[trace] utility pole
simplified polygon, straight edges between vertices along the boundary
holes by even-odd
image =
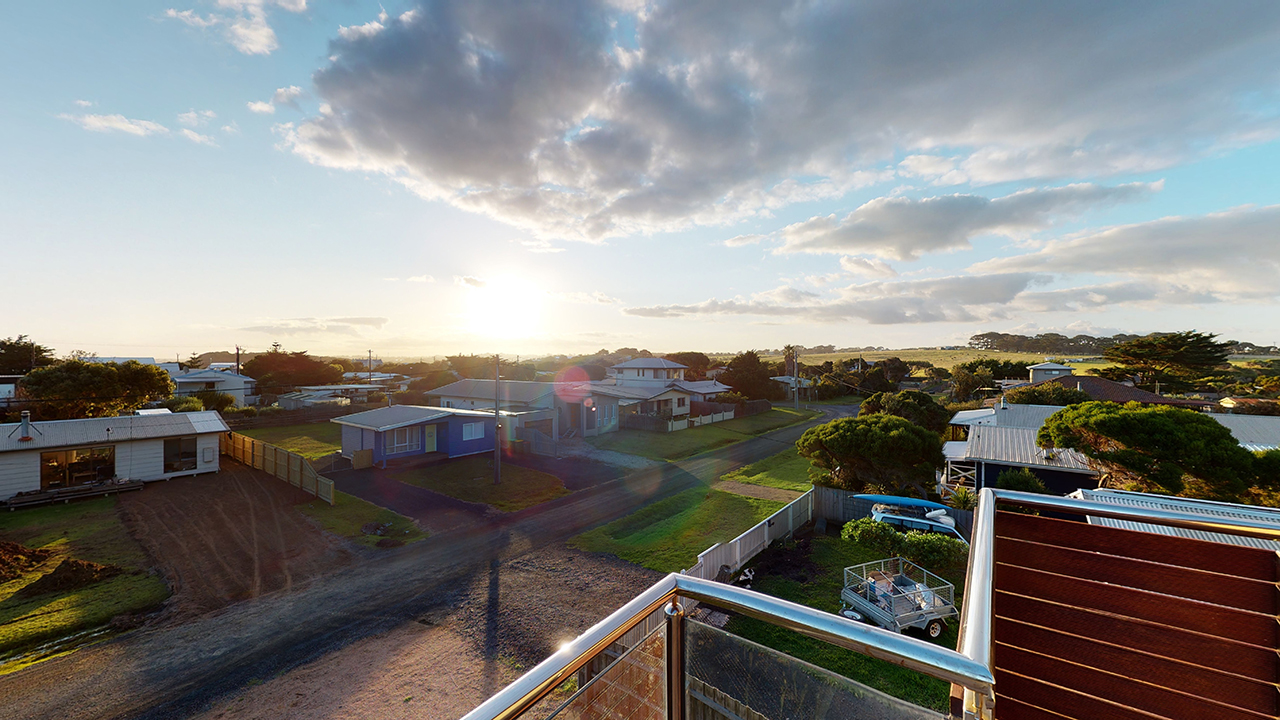
[[[493,464],[494,468],[494,485],[500,484],[501,472],[501,450],[502,428],[500,414],[500,355],[495,354],[495,385],[494,396],[495,404],[494,411],[495,419],[494,442],[495,443]]]
[[[237,375],[241,374],[241,365],[240,361],[241,353],[241,347],[238,345],[235,346],[236,354],[236,360],[235,371]]]
[[[799,399],[800,395],[799,372],[799,350],[798,347],[793,351],[793,376],[794,398],[794,408],[798,411],[800,406]]]
[[[367,371],[367,378],[369,383],[372,384],[372,353],[371,348],[368,352]]]

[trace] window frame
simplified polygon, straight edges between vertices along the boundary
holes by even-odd
[[[417,426],[406,426],[408,427],[395,428],[386,434],[387,438],[386,455],[417,451],[421,448],[421,428]]]
[[[485,425],[483,421],[478,422],[462,423],[462,440],[467,441],[480,440],[485,438]]]

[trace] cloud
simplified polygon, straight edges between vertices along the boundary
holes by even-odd
[[[1025,190],[994,199],[964,193],[916,200],[903,197],[874,198],[839,220],[835,215],[819,216],[786,227],[781,232],[784,243],[778,252],[839,253],[862,253],[911,262],[926,253],[970,248],[971,237],[992,234],[1012,236],[1044,229],[1056,219],[1074,217],[1091,208],[1144,199],[1161,188],[1161,183],[1137,183],[1108,187],[1085,183],[1053,188]]]
[[[352,40],[363,38],[372,37],[385,29],[385,24],[389,18],[384,8],[379,14],[377,21],[371,21],[362,25],[356,26],[339,26],[339,36],[345,40]]]
[[[454,284],[465,287],[482,288],[486,286],[486,281],[473,276],[454,276]]]
[[[723,244],[728,247],[736,247],[757,244],[770,236],[759,234],[747,234],[740,235],[726,239]]]
[[[88,114],[76,116],[62,113],[59,118],[75,122],[85,129],[94,132],[110,132],[115,131],[138,136],[144,136],[168,133],[168,129],[163,125],[151,121],[131,119],[119,114],[103,115]]]
[[[422,275],[413,276],[406,278],[406,282],[427,283],[434,283],[435,281],[433,276],[424,274]]]
[[[553,246],[549,241],[540,239],[534,239],[521,241],[521,245],[525,247],[529,252],[538,253],[556,253],[565,251],[566,248]]]
[[[180,124],[186,125],[190,127],[198,127],[206,124],[211,120],[217,117],[216,112],[209,110],[197,111],[193,109],[187,112],[178,114],[177,118]]]
[[[1274,89],[1274,69],[1280,62],[1280,4],[1261,3],[1229,13],[1197,2],[1168,4],[1096,3],[1086,8],[1040,3],[941,6],[928,12],[903,3],[656,3],[639,9],[601,0],[549,0],[510,7],[492,0],[439,0],[382,23],[377,33],[342,33],[332,40],[331,60],[312,76],[317,93],[333,110],[306,120],[285,140],[295,153],[318,165],[388,175],[423,196],[500,219],[542,237],[586,240],[759,218],[789,204],[841,197],[851,189],[900,175],[940,184],[1030,181],[1152,171],[1232,147],[1280,138],[1280,109],[1257,98]]]
[[[195,143],[216,147],[217,143],[213,138],[207,135],[203,135],[187,128],[184,128],[179,131],[182,136]]]
[[[223,37],[242,53],[253,55],[270,53],[279,47],[278,39],[269,21],[267,9],[270,5],[292,13],[301,13],[307,11],[306,0],[218,0],[217,6],[225,12],[211,13],[203,18],[193,10],[177,10],[173,8],[166,10],[165,16],[179,21],[191,27],[202,30],[217,26],[222,28]]]
[[[238,124],[234,121],[230,121],[228,124],[224,125],[220,128],[223,133],[230,134],[238,134],[240,130]]]
[[[348,318],[293,318],[277,320],[268,320],[256,325],[240,328],[242,331],[262,333],[277,336],[310,335],[329,335],[362,336],[361,330],[370,328],[379,330],[389,321],[386,317],[350,317]]]
[[[218,24],[219,20],[216,16],[211,15],[202,18],[193,10],[176,11],[178,10],[171,8],[166,10],[165,15],[169,18],[178,20],[189,26],[199,28],[205,28]]]
[[[95,104],[93,101],[79,99],[74,101],[74,105],[75,104],[80,107],[89,107]]]
[[[861,257],[845,256],[840,258],[840,265],[842,269],[851,274],[856,275],[886,277],[896,277],[899,273],[891,266],[882,260]]]
[[[272,104],[277,106],[282,105],[287,105],[296,109],[300,109],[298,105],[297,100],[305,94],[302,88],[298,86],[281,87],[275,91],[271,100]]]
[[[246,102],[248,109],[252,112],[260,114],[275,114],[275,107],[271,102],[255,101]]]
[[[1163,218],[1146,222],[1119,226],[1052,241],[1033,253],[979,262],[973,269],[980,272],[1039,271],[1067,274],[1099,274],[1129,277],[1144,285],[1151,284],[1180,288],[1184,299],[1263,299],[1280,297],[1280,241],[1280,204],[1262,207],[1245,206],[1203,216]],[[1178,292],[1168,296],[1169,301],[1177,301]]]
[[[620,304],[621,300],[612,297],[602,292],[597,291],[595,292],[570,292],[566,293],[558,292],[548,293],[555,298],[567,302],[578,304]]]

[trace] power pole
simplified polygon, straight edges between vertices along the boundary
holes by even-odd
[[[798,411],[800,406],[799,401],[800,392],[799,373],[799,352],[798,347],[793,351],[793,376],[794,398],[794,408]]]
[[[372,353],[371,348],[368,352],[367,374],[368,382],[372,385]]]
[[[236,362],[235,371],[237,375],[241,374],[241,365],[240,361],[241,353],[241,348],[238,344],[235,348],[236,350]]]
[[[501,472],[501,450],[502,428],[500,414],[500,355],[495,354],[495,406],[494,411],[495,419],[494,442],[494,485],[500,484]]]

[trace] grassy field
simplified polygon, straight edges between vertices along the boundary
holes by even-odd
[[[465,501],[487,504],[503,512],[518,511],[569,494],[561,479],[547,473],[507,463],[502,464],[502,483],[494,486],[492,459],[486,455],[469,457],[427,467],[407,470],[392,475],[395,479]]]
[[[327,531],[370,547],[376,547],[378,541],[387,538],[397,539],[407,544],[427,538],[427,534],[411,519],[348,494],[335,491],[333,507],[319,499],[297,506],[302,513],[314,519]],[[362,527],[370,522],[389,526],[383,536],[367,535],[362,532]]]
[[[781,503],[753,498],[749,498],[699,487],[688,490],[639,510],[623,518],[570,539],[570,545],[586,551],[611,553],[626,561],[662,572],[678,571],[696,564],[697,555],[716,543],[731,540],[782,507]]]
[[[721,480],[731,481],[801,492],[809,490],[812,484],[808,475],[811,464],[809,460],[799,455],[797,451],[791,449],[721,476]]]
[[[634,430],[624,430],[586,439],[590,443],[600,449],[639,455],[657,460],[677,460],[705,451],[732,444],[756,435],[810,419],[819,415],[815,411],[775,408],[769,412],[719,423],[668,433],[647,432]]]
[[[726,628],[733,633],[845,676],[881,691],[924,707],[946,711],[950,684],[892,664],[856,653],[744,616],[737,616]],[[882,554],[836,537],[817,536],[812,539],[810,559],[820,570],[805,583],[774,575],[758,575],[752,589],[828,612],[837,612],[840,608],[839,593],[843,585],[843,567],[880,559]],[[931,641],[948,648],[956,646],[958,625],[953,619],[941,637]]]
[[[157,606],[169,596],[169,590],[161,579],[146,572],[150,562],[142,549],[128,534],[117,512],[117,498],[111,497],[63,505],[56,505],[0,514],[0,539],[33,548],[45,548],[54,554],[40,566],[0,586],[0,656],[10,656],[16,651],[102,625],[121,614],[145,611]],[[22,589],[53,569],[59,561],[70,558],[119,567],[123,571],[114,577],[71,590],[50,592],[24,599],[13,597]],[[5,664],[4,673],[20,669],[25,663],[18,661]]]
[[[341,426],[328,422],[321,422],[287,426],[261,428],[237,431],[245,435],[296,453],[308,459],[315,459],[341,450]]]

